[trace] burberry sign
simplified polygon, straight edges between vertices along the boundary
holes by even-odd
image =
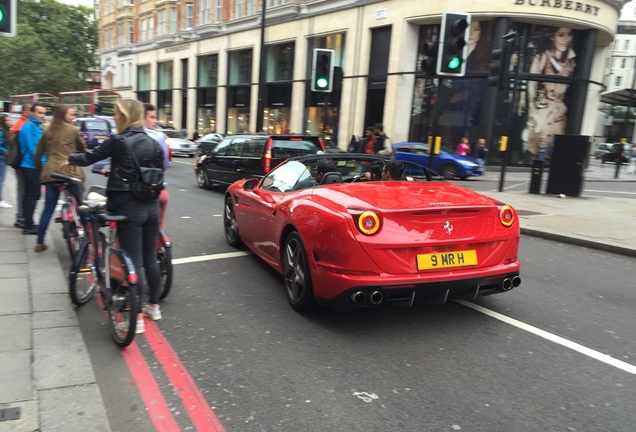
[[[513,0],[515,5],[522,5],[527,4],[531,6],[547,7],[568,10],[573,10],[576,12],[580,12],[597,16],[600,9],[600,7],[594,6],[587,3],[580,2],[569,0]]]

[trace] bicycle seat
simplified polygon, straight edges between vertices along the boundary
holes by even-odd
[[[98,222],[105,223],[114,222],[118,224],[122,224],[126,222],[127,222],[128,218],[129,217],[121,215],[99,214],[97,218]]]
[[[76,183],[81,184],[82,180],[80,179],[56,173],[50,173],[51,177],[59,180],[71,183]]]

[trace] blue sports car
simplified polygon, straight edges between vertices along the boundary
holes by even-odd
[[[434,163],[433,170],[449,181],[457,177],[463,180],[469,177],[481,176],[484,172],[484,166],[478,163],[475,158],[452,154],[440,149],[440,154],[434,158]],[[401,142],[393,145],[394,152],[398,160],[413,162],[428,167],[429,161],[428,148],[428,144],[415,142]]]

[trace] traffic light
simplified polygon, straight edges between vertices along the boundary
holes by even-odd
[[[423,53],[426,57],[423,62],[422,67],[422,71],[427,74],[434,75],[436,71],[437,62],[438,62],[439,45],[439,41],[431,41],[425,43],[423,49]]]
[[[509,73],[511,51],[508,43],[505,41],[502,49],[495,49],[491,51],[490,74],[488,78],[488,85],[492,87],[497,87],[502,90],[508,88],[510,84]]]
[[[464,77],[466,67],[467,49],[467,41],[469,36],[471,15],[469,13],[457,12],[444,12],[442,16],[442,21],[440,35],[442,42],[441,52],[439,55],[436,69],[437,75]]]
[[[311,90],[315,92],[332,92],[333,86],[334,62],[335,54],[334,50],[326,49],[314,49],[313,54],[312,68],[311,85]]]
[[[14,37],[16,33],[16,19],[17,7],[16,0],[0,0],[0,36]]]

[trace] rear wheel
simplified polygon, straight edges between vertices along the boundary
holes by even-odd
[[[71,259],[75,259],[78,250],[81,243],[78,239],[78,235],[75,223],[68,221],[63,221],[62,224],[63,236],[69,252]]]
[[[289,234],[285,242],[283,253],[283,273],[288,301],[295,310],[301,312],[309,311],[315,307],[315,302],[311,275],[304,245],[299,234],[295,231]]]
[[[118,252],[112,251],[107,258],[108,265],[110,276],[106,281],[107,285],[106,294],[106,306],[108,317],[108,322],[112,337],[117,345],[122,348],[127,346],[133,341],[136,328],[137,313],[140,309],[139,304],[139,299],[137,293],[137,284],[128,282],[128,276],[129,272],[125,265],[122,255]]]
[[[456,166],[452,164],[444,164],[440,169],[440,173],[443,177],[443,178],[447,180],[451,180],[458,176],[458,171]]]
[[[171,248],[166,247],[163,243],[157,252],[157,259],[159,266],[161,274],[161,285],[160,300],[165,299],[168,295],[170,291],[172,283],[173,273],[172,259]]]
[[[83,252],[78,262],[74,262],[73,269],[70,276],[69,292],[72,302],[79,307],[89,301],[97,290],[98,280],[95,263],[94,249],[89,245]]]
[[[224,225],[226,240],[230,246],[237,247],[241,245],[241,240],[240,240],[238,223],[237,223],[235,215],[234,203],[231,196],[227,196],[225,201],[224,216]]]

